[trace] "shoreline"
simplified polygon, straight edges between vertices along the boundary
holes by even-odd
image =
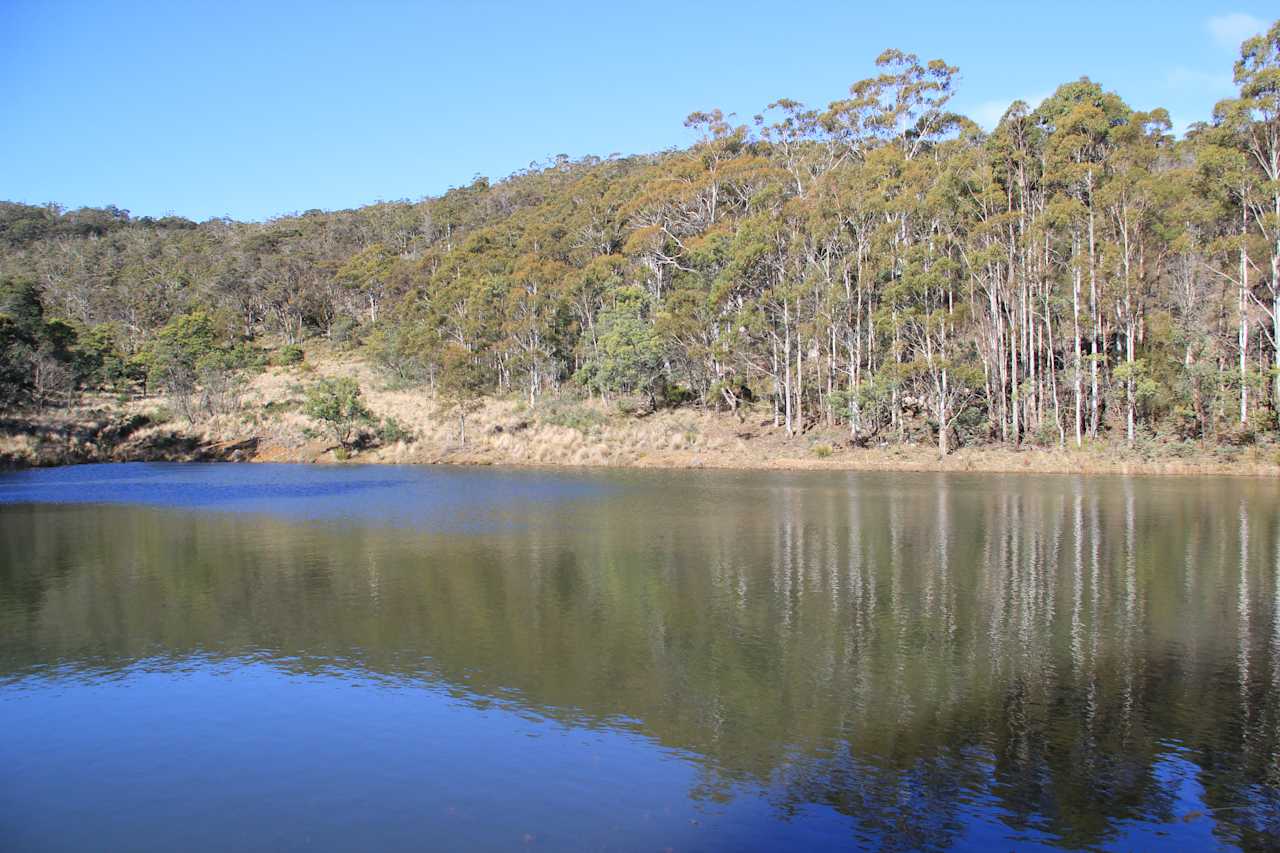
[[[11,447],[0,448],[0,472],[76,465],[145,462],[235,462],[256,464],[383,465],[506,467],[531,470],[703,470],[726,471],[931,473],[1084,476],[1135,476],[1173,478],[1222,477],[1280,480],[1280,464],[1266,464],[1251,460],[1225,461],[1197,457],[1163,461],[1114,458],[1098,452],[1031,448],[1012,449],[985,447],[960,448],[941,460],[933,449],[922,445],[896,445],[874,448],[841,448],[825,458],[778,454],[747,456],[679,450],[622,458],[532,458],[493,451],[492,447],[421,446],[417,442],[369,449],[340,460],[330,448],[316,442],[284,447],[259,434],[213,440],[197,431],[169,431],[142,441],[102,443],[69,437],[66,442],[41,441],[34,453],[14,452]],[[9,434],[9,444],[28,436]]]
[[[173,417],[165,398],[145,397],[126,400],[100,395],[72,408],[0,414],[0,470],[96,463],[164,461],[224,461],[317,464],[445,464],[543,469],[558,468],[657,470],[949,472],[958,473],[1280,478],[1280,446],[1266,436],[1252,444],[1232,446],[1145,439],[1138,449],[1099,440],[1080,449],[1025,445],[1019,449],[987,444],[962,446],[940,459],[935,445],[908,441],[867,447],[851,445],[847,431],[814,423],[807,432],[791,436],[773,424],[771,411],[743,409],[733,413],[686,408],[639,412],[599,400],[547,396],[532,405],[525,399],[487,397],[473,402],[466,417],[466,444],[460,444],[457,412],[420,388],[391,388],[368,362],[312,349],[305,365],[271,368],[247,378],[234,410],[193,423]],[[318,379],[339,376],[354,377],[377,425],[394,422],[400,432],[384,441],[373,424],[365,425],[365,447],[346,454],[314,432],[317,424],[304,414],[304,390]]]

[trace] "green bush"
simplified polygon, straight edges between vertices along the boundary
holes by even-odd
[[[239,342],[226,351],[226,356],[222,363],[228,369],[239,369],[260,370],[268,365],[270,358],[267,352],[254,346],[247,342]]]
[[[306,415],[320,422],[324,430],[345,450],[352,448],[362,426],[372,423],[372,415],[362,400],[360,387],[354,379],[347,377],[323,379],[308,388],[304,409]]]
[[[128,378],[126,357],[122,353],[119,345],[120,331],[114,323],[104,323],[88,327],[80,337],[79,344],[79,359],[80,369],[87,382],[100,387],[113,387],[121,385]]]
[[[192,368],[200,358],[218,350],[217,333],[212,319],[204,311],[195,311],[173,318],[155,334],[148,356],[152,370],[164,368],[167,364],[178,363]]]
[[[379,441],[384,444],[393,444],[398,442],[411,443],[416,438],[415,433],[393,417],[389,416],[382,421],[377,430]]]
[[[305,357],[304,352],[301,346],[294,344],[288,344],[277,350],[273,355],[271,361],[273,365],[283,367],[290,366],[302,363]]]
[[[694,391],[682,385],[675,384],[669,385],[662,384],[661,389],[661,405],[667,408],[676,408],[693,402],[698,398]]]
[[[1275,411],[1268,409],[1256,409],[1250,413],[1248,422],[1250,430],[1256,435],[1275,432],[1277,428],[1277,419]]]

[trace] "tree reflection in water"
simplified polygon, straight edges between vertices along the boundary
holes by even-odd
[[[1107,843],[1134,824],[1211,820],[1219,842],[1267,848],[1280,834],[1277,690],[1280,685],[1280,505],[1273,485],[1254,482],[886,475],[689,475],[619,475],[607,498],[523,509],[516,525],[448,532],[131,506],[12,505],[0,511],[0,672],[10,685],[32,678],[97,679],[145,662],[154,669],[195,658],[267,661],[286,671],[317,675],[347,670],[404,684],[442,684],[475,702],[503,701],[576,726],[629,729],[695,757],[702,769],[693,798],[728,798],[743,785],[762,788],[782,817],[822,803],[852,817],[860,838],[909,848],[943,846],[963,838],[977,812],[995,816],[1008,837],[1090,847]],[[1201,817],[1183,812],[1188,789],[1196,792]]]

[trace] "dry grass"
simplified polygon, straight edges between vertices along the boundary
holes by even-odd
[[[1219,474],[1277,476],[1280,464],[1274,449],[1244,448],[1228,460],[1204,451],[1176,458],[1144,458],[1114,448],[1048,449],[962,448],[941,460],[932,446],[904,445],[854,449],[842,431],[817,429],[791,439],[763,412],[738,416],[688,410],[662,411],[639,417],[600,401],[550,397],[531,407],[523,400],[485,399],[466,415],[467,444],[460,444],[457,413],[436,401],[426,389],[391,389],[370,365],[355,356],[313,344],[303,365],[271,368],[251,379],[243,391],[241,412],[193,424],[170,420],[138,432],[141,440],[149,433],[178,432],[211,447],[256,439],[255,459],[262,461],[339,462],[328,443],[306,437],[311,422],[300,411],[306,386],[322,377],[349,375],[359,380],[366,402],[377,418],[393,418],[413,434],[413,439],[352,454],[347,461],[366,463],[429,463],[761,469],[963,471],[1068,473]],[[0,459],[30,460],[38,456],[40,439],[27,435],[0,435]],[[156,413],[164,401],[152,399],[122,404],[95,400],[90,407],[114,409],[115,414]]]

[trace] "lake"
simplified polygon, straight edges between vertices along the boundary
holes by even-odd
[[[0,473],[0,848],[7,850],[494,850],[1063,849],[1268,849],[1280,845],[1280,485],[1268,480],[871,473],[537,471],[440,467],[125,464]]]

